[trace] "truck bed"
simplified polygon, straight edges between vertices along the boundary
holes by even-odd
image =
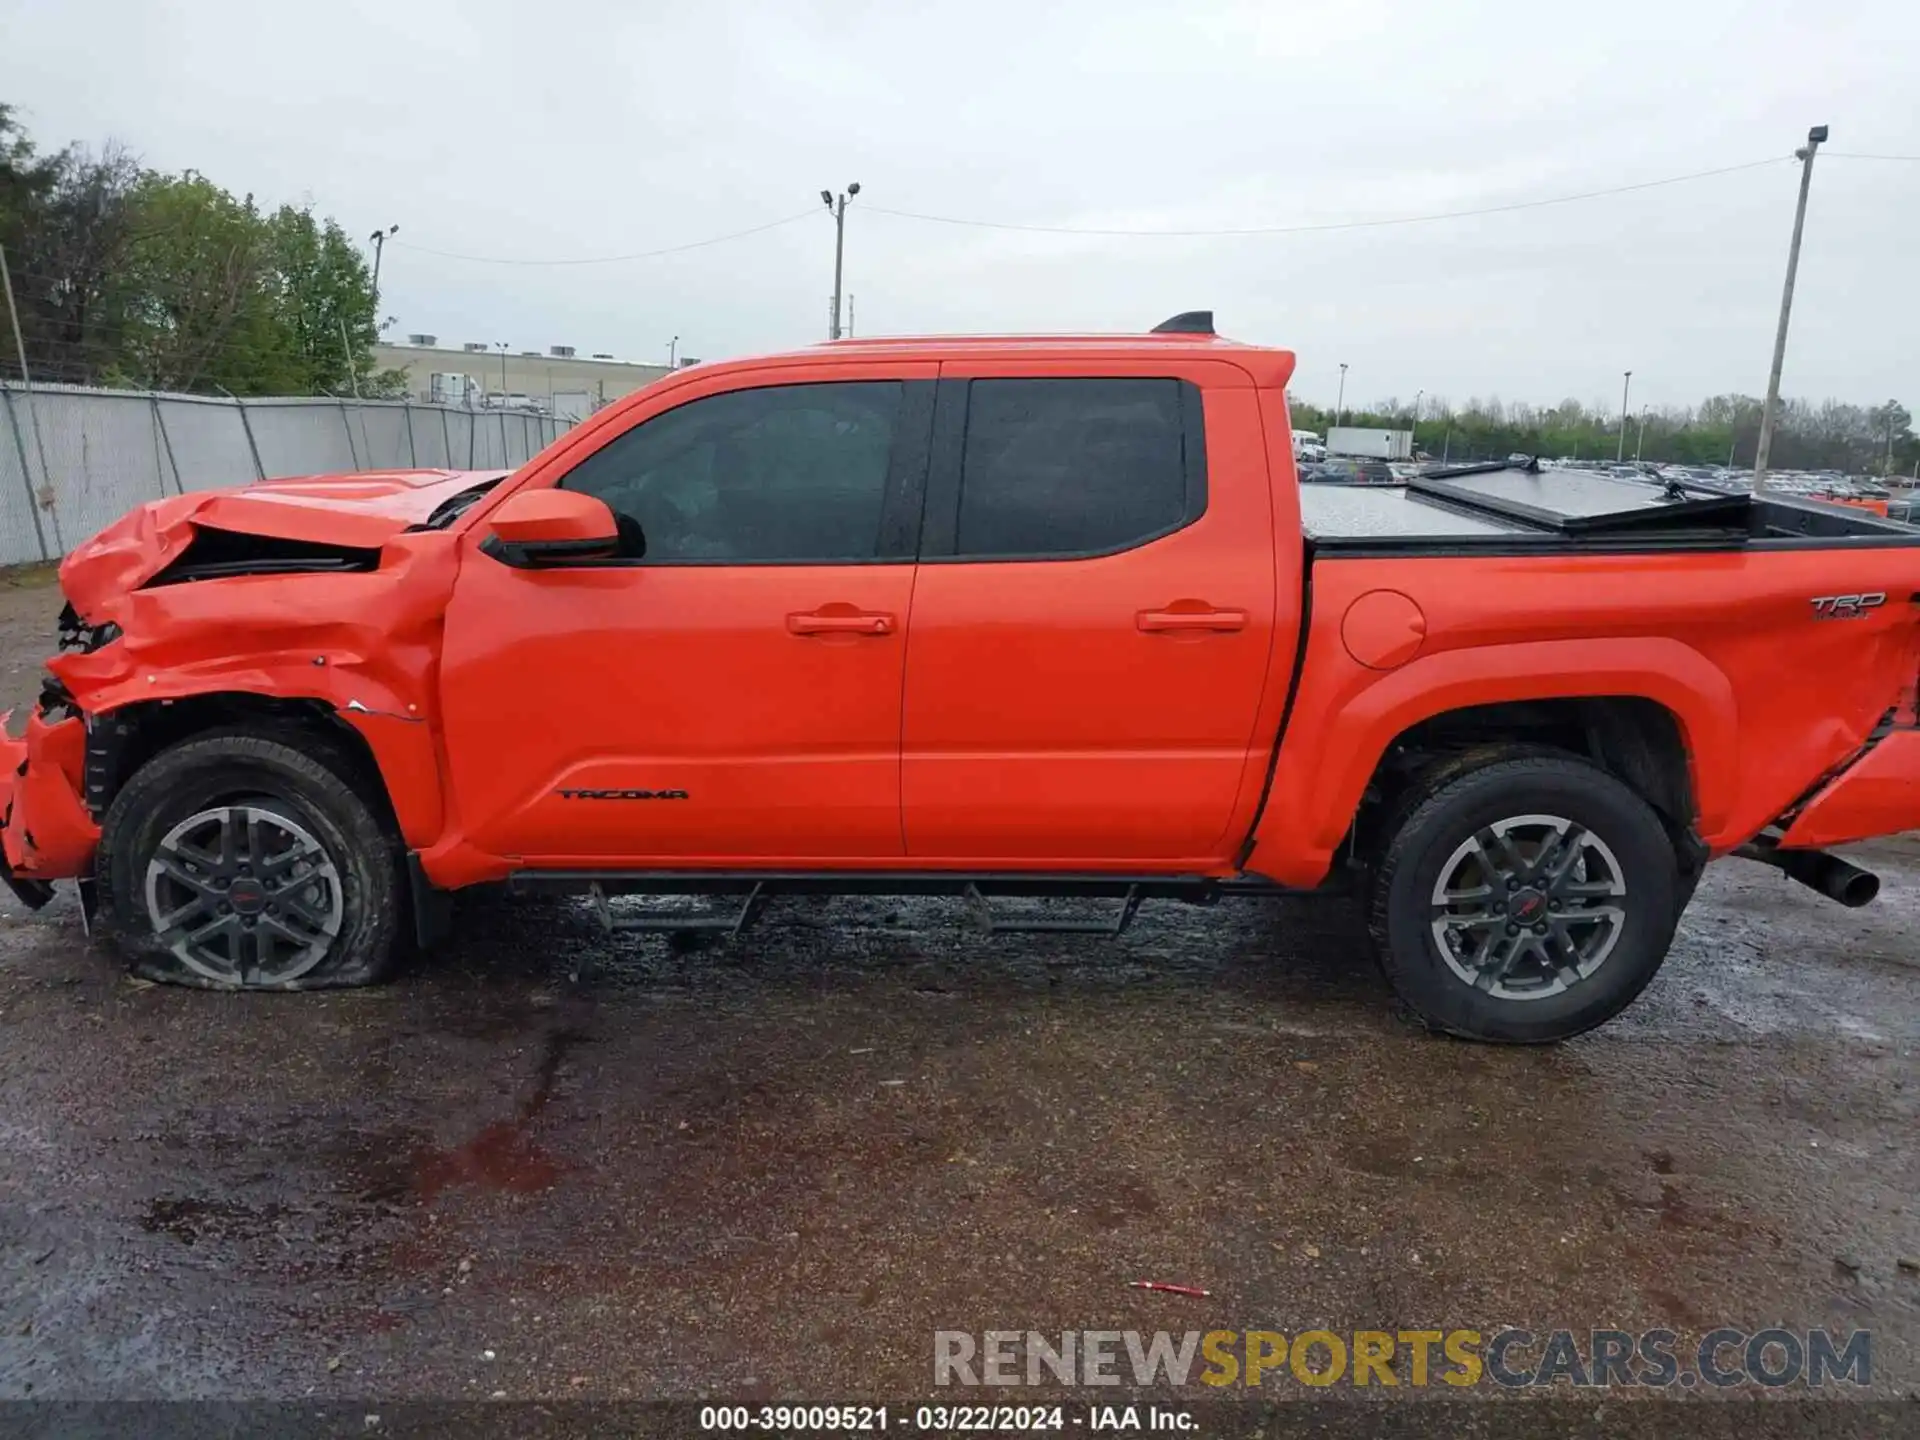
[[[1302,484],[1299,488],[1303,532],[1315,550],[1337,554],[1506,553],[1563,549],[1714,549],[1842,543],[1853,545],[1920,545],[1920,529],[1860,510],[1771,494],[1762,497],[1703,485],[1634,480],[1576,470],[1486,464],[1434,471],[1399,485]]]

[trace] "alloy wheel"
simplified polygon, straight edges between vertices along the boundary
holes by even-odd
[[[1531,1001],[1559,995],[1591,977],[1611,955],[1625,923],[1626,882],[1620,862],[1602,839],[1571,820],[1557,815],[1531,814],[1512,817],[1481,828],[1460,844],[1442,866],[1429,902],[1431,931],[1442,958],[1458,978],[1481,992],[1500,999]]]
[[[183,820],[164,835],[146,869],[144,902],[158,941],[195,973],[222,984],[272,986],[296,980],[320,962],[340,932],[344,905],[341,874],[322,844],[308,829],[281,813],[256,802],[205,809]]]

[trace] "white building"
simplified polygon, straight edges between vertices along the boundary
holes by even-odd
[[[433,335],[411,335],[405,344],[380,343],[373,349],[377,366],[407,371],[410,398],[436,403],[534,410],[579,419],[669,373],[666,365],[621,361],[606,353],[579,357],[572,346],[554,345],[543,351],[504,352],[485,341],[443,347]]]

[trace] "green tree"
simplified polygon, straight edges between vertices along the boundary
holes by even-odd
[[[1756,397],[1728,394],[1709,398],[1696,407],[1649,408],[1627,417],[1626,444],[1622,447],[1619,411],[1570,399],[1545,410],[1520,402],[1475,398],[1457,409],[1439,395],[1423,402],[1415,443],[1419,453],[1455,461],[1503,458],[1515,452],[1543,457],[1611,460],[1622,452],[1652,462],[1719,466],[1751,465],[1757,446],[1762,404]],[[1837,401],[1783,400],[1776,422],[1772,464],[1779,469],[1831,469],[1853,474],[1911,471],[1920,461],[1920,438],[1913,435],[1911,414],[1896,402],[1868,408]],[[1375,428],[1406,428],[1412,423],[1407,407],[1392,399],[1347,409],[1344,424]],[[1330,410],[1290,396],[1290,409],[1297,427],[1326,431],[1334,420]]]
[[[130,283],[135,299],[134,317],[123,356],[123,378],[144,386],[169,390],[224,390],[236,394],[301,393],[286,388],[292,381],[275,312],[267,226],[250,196],[240,200],[195,171],[175,177],[147,174],[135,194],[136,236],[129,259]]]
[[[1912,432],[1912,413],[1896,400],[1889,399],[1884,405],[1874,408],[1869,417],[1875,433],[1876,447],[1881,449],[1880,467],[1884,473],[1896,473],[1920,458],[1920,442]]]
[[[377,337],[371,277],[365,262],[338,225],[291,205],[263,215],[251,196],[238,199],[203,176],[189,172],[176,177],[147,175],[135,199],[138,222],[133,288],[140,301],[140,323],[126,350],[127,374],[141,384],[164,389],[219,389],[238,395],[380,394],[385,377],[375,375],[371,349]]]
[[[121,148],[110,144],[97,156],[75,145],[52,155],[40,156],[7,107],[0,104],[0,245],[5,245],[21,331],[37,379],[87,384],[99,383],[121,343],[128,300],[122,272],[132,235],[131,196],[140,174],[138,163]],[[17,372],[11,346],[6,347],[0,375]]]
[[[371,350],[377,338],[371,277],[366,262],[338,225],[292,205],[269,214],[194,170],[168,176],[142,170],[123,150],[110,145],[97,157],[77,147],[42,156],[5,105],[0,105],[0,241],[8,250],[30,365],[37,378],[243,394],[404,394],[404,375],[376,371]]]
[[[301,374],[301,393],[378,394],[392,391],[394,373],[375,371],[371,351],[379,336],[371,274],[363,256],[334,220],[317,220],[310,209],[283,207],[269,222],[280,332],[288,347],[288,360]],[[399,372],[400,393],[404,393],[405,372]]]

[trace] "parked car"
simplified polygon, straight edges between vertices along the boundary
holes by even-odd
[[[1315,479],[1324,483],[1367,484],[1391,485],[1397,482],[1391,463],[1381,460],[1346,457],[1333,457],[1321,463],[1317,468]]]
[[[733,894],[740,908],[703,923],[744,929],[767,896],[794,891],[1112,898],[1116,934],[1145,902],[1331,890],[1357,899],[1385,973],[1433,1027],[1489,1040],[1552,1041],[1606,1021],[1652,980],[1707,859],[1746,853],[1849,905],[1870,899],[1877,882],[1825,849],[1920,823],[1920,737],[1910,700],[1920,661],[1920,533],[1856,510],[1503,463],[1439,471],[1399,485],[1295,485],[1285,396],[1293,354],[1221,341],[1193,314],[1146,338],[850,342],[679,372],[597,412],[511,475],[421,471],[279,481],[159,499],[120,519],[65,560],[60,654],[23,738],[0,740],[0,872],[30,907],[63,878],[142,974],[210,987],[290,990],[368,983],[388,974],[406,936],[426,946],[443,934],[454,893],[487,884],[586,894],[611,928],[685,929],[686,911],[624,913],[615,894]],[[999,915],[995,928],[1087,925]]]

